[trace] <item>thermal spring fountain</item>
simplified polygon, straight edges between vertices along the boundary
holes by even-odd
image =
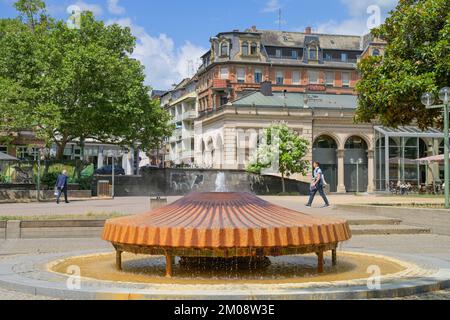
[[[317,273],[324,273],[324,254],[328,251],[332,251],[332,264],[336,266],[338,244],[351,238],[351,232],[346,221],[314,217],[274,205],[249,193],[217,193],[193,193],[169,205],[146,214],[109,220],[104,227],[103,239],[112,243],[116,251],[116,265],[118,270],[122,270],[122,261],[121,257],[123,252],[156,256],[165,256],[167,277],[172,277],[175,257],[181,257],[181,264],[187,266],[228,264],[268,265],[268,257],[275,257],[308,254],[313,253],[317,255]]]
[[[60,288],[54,292],[68,292],[64,287],[75,266],[82,278],[80,291],[75,292],[76,296],[99,299],[314,299],[358,299],[406,295],[416,290],[435,290],[437,284],[446,283],[447,275],[421,268],[416,265],[372,252],[346,252],[338,249],[342,243],[352,238],[348,221],[313,216],[278,206],[248,193],[212,192],[208,193],[193,193],[166,206],[144,214],[108,220],[104,226],[102,238],[113,245],[115,252],[105,251],[68,253],[50,258],[39,257],[40,261],[47,261],[43,287],[49,285],[49,279],[56,278],[50,285]],[[373,290],[368,286],[374,266],[379,272],[379,278],[385,289]],[[225,186],[219,175],[216,184],[219,189]],[[20,268],[11,266],[22,272],[17,276],[24,277],[23,267],[19,260]]]

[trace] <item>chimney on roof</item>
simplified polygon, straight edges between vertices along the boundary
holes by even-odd
[[[272,82],[270,81],[265,81],[261,83],[261,90],[260,88],[261,93],[265,96],[271,96],[273,95],[272,90]]]
[[[257,32],[257,28],[254,24],[251,28],[252,32]]]
[[[309,26],[305,28],[305,33],[308,34],[312,34],[312,27]]]

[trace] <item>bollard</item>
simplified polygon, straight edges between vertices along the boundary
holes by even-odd
[[[152,211],[163,207],[167,205],[167,198],[165,197],[155,196],[157,197],[151,197],[150,200],[150,210]]]

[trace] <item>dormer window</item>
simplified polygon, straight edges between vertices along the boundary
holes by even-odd
[[[342,53],[341,56],[341,61],[343,62],[347,62],[348,60],[348,54],[346,53]]]
[[[312,46],[308,48],[309,52],[309,56],[308,54],[309,60],[318,60],[318,48],[316,46]]]
[[[373,56],[375,57],[380,56],[380,50],[378,49],[374,49],[372,53]]]
[[[220,56],[225,57],[229,56],[229,46],[228,42],[222,42],[220,46]]]
[[[253,42],[251,45],[251,47],[250,54],[252,55],[256,55],[257,53],[258,47],[257,43]]]
[[[249,43],[246,41],[242,43],[242,55],[247,56],[249,55]]]
[[[282,56],[282,50],[280,49],[276,49],[276,53],[275,54],[276,58],[281,58]]]
[[[292,53],[292,59],[298,59],[298,52],[295,50],[293,50]]]

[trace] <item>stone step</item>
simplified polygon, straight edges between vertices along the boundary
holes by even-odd
[[[396,219],[383,218],[381,219],[352,219],[348,220],[349,225],[351,226],[370,225],[400,225],[402,222],[402,220]]]
[[[354,225],[350,227],[353,235],[355,236],[360,235],[409,235],[428,234],[432,233],[430,229],[418,227],[402,225]]]

